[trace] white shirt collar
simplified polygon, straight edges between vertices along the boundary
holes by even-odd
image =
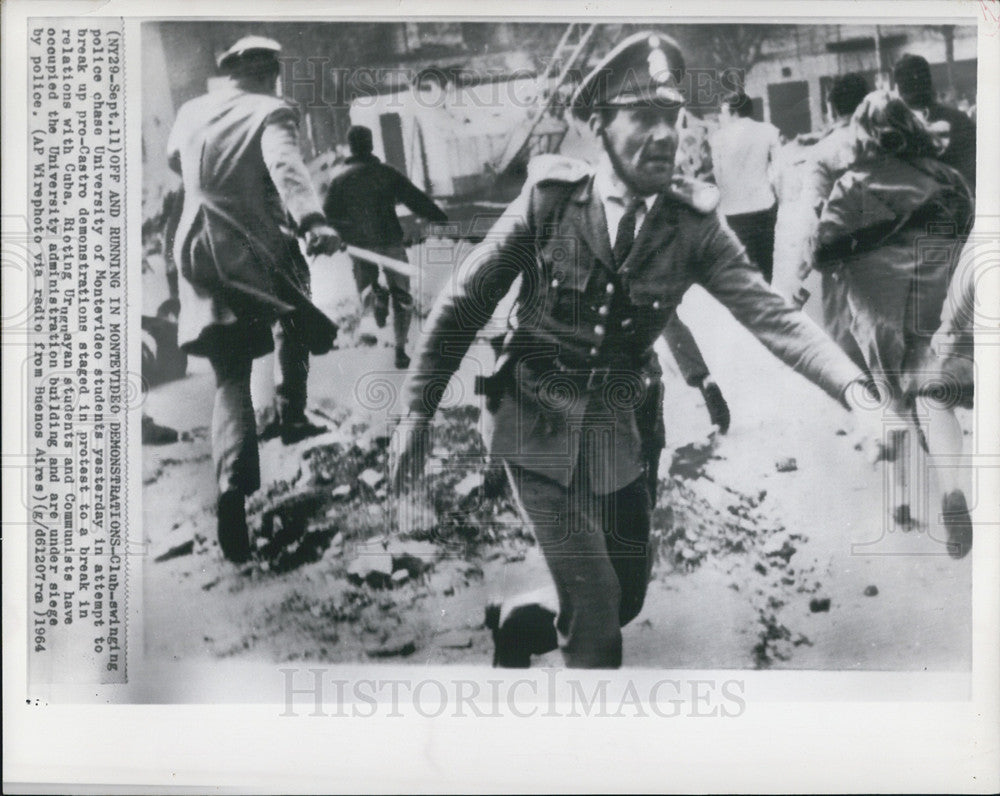
[[[605,152],[601,157],[595,173],[594,186],[602,200],[615,202],[624,207],[632,193],[628,187],[618,176]],[[657,198],[657,193],[644,197],[645,208],[647,212],[651,209]]]

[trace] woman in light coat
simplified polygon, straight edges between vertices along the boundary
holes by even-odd
[[[970,187],[958,172],[935,159],[941,148],[932,131],[899,100],[885,91],[870,93],[852,115],[855,162],[834,186],[821,214],[814,247],[819,270],[839,270],[846,285],[851,316],[851,331],[871,373],[894,413],[907,422],[931,455],[960,456],[963,435],[953,409],[969,385],[955,383],[954,372],[939,368],[931,347],[933,335],[938,328],[949,283],[973,217],[974,204]],[[941,492],[949,555],[960,558],[970,550],[972,532],[966,499],[955,467],[940,467],[935,469]],[[897,435],[897,486],[906,486],[905,432]],[[908,500],[904,493],[894,509],[898,523],[911,522]]]

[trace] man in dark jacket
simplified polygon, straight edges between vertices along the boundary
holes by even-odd
[[[242,562],[251,554],[243,501],[260,486],[259,456],[250,386],[253,359],[277,348],[282,380],[277,389],[277,410],[285,425],[284,440],[315,430],[304,417],[308,355],[329,352],[338,328],[310,302],[309,270],[296,238],[304,237],[308,253],[335,252],[341,243],[326,221],[298,147],[298,111],[276,95],[280,45],[271,39],[248,35],[217,59],[222,78],[213,90],[184,104],[179,110],[168,141],[168,162],[183,180],[183,209],[175,236],[174,253],[181,275],[178,341],[187,354],[209,358],[217,383],[212,422],[212,448],[218,486],[218,535],[224,556]]]
[[[893,68],[893,78],[899,95],[909,108],[920,115],[933,126],[940,124],[947,126],[948,145],[938,159],[959,171],[975,193],[976,177],[976,125],[968,116],[959,110],[937,102],[928,61],[918,55],[906,54],[901,57]]]
[[[397,170],[383,163],[374,154],[371,130],[363,126],[354,126],[347,132],[351,156],[332,175],[323,208],[328,220],[347,244],[370,250],[405,262],[407,258],[402,230],[396,212],[396,205],[401,202],[416,214],[433,222],[447,221],[447,216],[428,196]],[[376,323],[381,327],[385,324],[391,294],[396,349],[395,362],[397,368],[407,368],[410,362],[405,350],[413,306],[409,277],[385,268],[388,292],[378,282],[378,265],[352,257],[354,275],[359,293],[369,290],[373,300]]]
[[[538,539],[558,594],[558,612],[519,612],[547,622],[548,632],[507,633],[503,623],[513,612],[501,612],[498,643],[539,644],[521,653],[544,652],[558,643],[570,667],[618,667],[622,661],[621,627],[641,611],[652,562],[650,542],[651,483],[661,447],[663,406],[651,350],[690,285],[700,283],[780,358],[850,408],[862,399],[861,372],[820,329],[768,286],[716,209],[719,195],[713,186],[673,176],[683,61],[678,45],[665,35],[648,30],[630,36],[602,60],[576,91],[571,109],[602,143],[604,152],[596,168],[566,158],[528,184],[442,293],[431,313],[403,397],[408,412],[393,443],[392,483],[396,491],[408,487],[420,475],[429,450],[429,425],[446,388],[479,330],[519,274],[523,276],[515,329],[508,338],[491,386],[496,408],[489,447],[492,458],[503,461],[517,505]]]

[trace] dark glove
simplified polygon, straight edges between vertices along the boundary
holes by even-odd
[[[712,424],[718,426],[720,433],[725,434],[728,430],[731,420],[730,411],[718,385],[712,379],[706,379],[700,386]]]

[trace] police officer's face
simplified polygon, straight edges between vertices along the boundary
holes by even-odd
[[[670,185],[678,143],[677,123],[680,106],[666,107],[662,104],[652,104],[644,107],[618,109],[612,118],[608,119],[598,114],[591,117],[591,128],[600,135],[613,166],[622,180],[638,193],[646,195],[663,191]]]

